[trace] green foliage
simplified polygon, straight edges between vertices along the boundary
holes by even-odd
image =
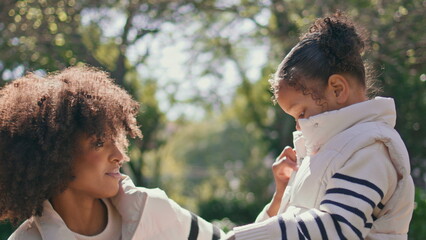
[[[238,225],[246,224],[250,222],[254,222],[258,214],[263,208],[266,202],[258,201],[247,201],[247,199],[243,199],[233,198],[229,199],[225,198],[214,198],[199,203],[199,214],[208,221],[212,221],[218,219],[222,219],[227,218],[235,224]]]
[[[11,224],[10,224],[6,222],[0,222],[0,240],[6,240],[10,235],[13,231],[14,229]]]
[[[265,168],[263,160],[265,154],[262,145],[257,142],[255,137],[239,124],[235,122],[225,122],[220,119],[211,119],[195,124],[191,124],[179,129],[175,129],[176,133],[169,139],[165,145],[158,150],[159,157],[153,157],[151,161],[147,159],[147,164],[154,168],[156,164],[160,164],[161,176],[158,184],[174,199],[196,212],[199,202],[208,202],[212,199],[224,199],[228,196],[236,194],[254,202],[264,202],[269,200],[270,194],[267,187],[272,180],[269,168]]]
[[[426,228],[425,230],[426,222],[426,190],[417,188],[415,198],[416,204],[412,220],[410,225],[409,238],[409,239],[414,240],[426,239]]]

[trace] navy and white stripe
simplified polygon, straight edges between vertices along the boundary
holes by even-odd
[[[325,200],[321,202],[321,205],[326,204],[331,204],[337,206],[350,212],[358,216],[363,220],[365,225],[367,224],[367,219],[364,213],[360,210],[354,207],[352,207],[342,203],[330,200]]]
[[[194,214],[191,211],[191,224],[190,231],[189,235],[188,240],[197,240],[199,231],[198,221],[198,217]]]
[[[328,240],[327,233],[324,225],[321,219],[316,213],[315,211],[310,211],[310,215],[311,213],[312,215],[313,216],[321,234],[322,239],[324,240]]]
[[[375,209],[380,210],[385,206],[382,203],[384,194],[380,187],[370,181],[339,173],[332,176],[332,181],[328,185],[330,188],[326,190],[325,194],[321,201],[319,209],[312,209],[303,213],[290,216],[285,214],[278,217],[278,221],[282,235],[281,239],[364,239],[366,234],[372,227],[374,219],[373,213]]]
[[[282,240],[286,240],[287,238],[286,228],[285,223],[281,215],[279,216],[278,217],[278,221],[281,231],[281,238]]]
[[[215,227],[217,226],[212,225],[213,231],[212,229],[213,233],[212,236],[212,240],[219,240],[221,236],[219,228]]]
[[[306,226],[303,220],[298,216],[297,215],[296,220],[298,224],[299,239],[311,239],[310,236],[310,235]]]
[[[352,196],[364,201],[369,204],[373,209],[375,206],[375,205],[374,201],[373,201],[367,197],[363,195],[357,193],[348,189],[342,188],[331,188],[333,189],[328,189],[326,192],[326,194],[340,194]]]
[[[201,222],[205,222],[203,219],[199,220],[198,216],[191,212],[190,211],[191,218],[191,222],[188,240],[198,240],[196,239],[201,238],[205,239],[206,235],[206,234],[210,234],[210,233],[204,232],[205,233],[201,233],[199,232],[203,230],[201,229],[206,229],[206,226],[200,228],[200,224],[204,224]],[[215,226],[211,224],[211,238],[213,240],[219,240],[221,237],[221,230]]]
[[[382,190],[374,184],[369,181],[363,179],[357,178],[351,176],[345,175],[339,173],[335,173],[332,178],[340,179],[345,180],[349,182],[365,186],[370,188],[377,192],[380,196],[382,199],[384,196],[384,194]]]
[[[330,214],[333,219],[335,222],[336,223],[340,222],[344,223],[352,229],[359,238],[360,239],[362,240],[363,239],[361,231],[357,228],[350,222],[344,217],[340,215],[336,214]]]

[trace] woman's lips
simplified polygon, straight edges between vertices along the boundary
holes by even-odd
[[[109,172],[105,174],[107,175],[114,178],[121,179],[122,176],[120,172]]]

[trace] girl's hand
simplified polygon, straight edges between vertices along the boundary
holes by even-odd
[[[281,202],[282,197],[289,181],[292,172],[298,170],[296,153],[291,147],[287,146],[284,149],[274,163],[273,162],[272,169],[273,173],[276,187],[275,193],[272,201],[267,212],[270,217],[275,216],[279,210]]]
[[[288,146],[284,148],[284,149],[274,163],[273,162],[272,169],[276,186],[276,192],[279,193],[283,193],[287,185],[291,175],[293,171],[298,170],[296,152],[290,147]]]

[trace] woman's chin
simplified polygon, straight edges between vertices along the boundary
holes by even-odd
[[[118,182],[116,186],[112,186],[107,189],[109,190],[106,190],[102,193],[100,198],[109,198],[113,197],[117,195],[119,191],[119,184]]]

